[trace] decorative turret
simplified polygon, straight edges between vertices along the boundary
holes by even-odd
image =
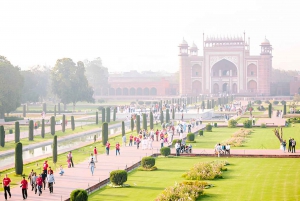
[[[198,56],[198,49],[195,43],[193,41],[193,44],[190,48],[190,54],[193,56]]]
[[[183,37],[183,40],[179,46],[178,45],[179,49],[179,56],[188,56],[188,46],[189,48],[188,44],[184,39]]]
[[[261,55],[272,55],[272,49],[273,49],[271,44],[270,44],[269,40],[265,38],[261,43]]]

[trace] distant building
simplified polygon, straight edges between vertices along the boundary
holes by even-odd
[[[109,91],[105,95],[112,96],[152,96],[150,97],[157,96],[163,96],[178,95],[178,78],[177,73],[166,73],[147,71],[143,72],[133,71],[128,72],[113,74],[109,74],[108,82],[109,88],[105,91]]]
[[[260,55],[254,56],[250,56],[250,39],[246,42],[244,33],[244,37],[207,37],[205,41],[203,33],[203,56],[198,56],[198,47],[193,43],[191,47],[184,39],[179,45],[179,95],[186,95],[213,94],[228,94],[251,95],[270,95],[270,87],[272,71],[272,47],[269,41],[265,38],[261,44],[261,51]]]

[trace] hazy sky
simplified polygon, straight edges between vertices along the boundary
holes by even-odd
[[[113,0],[81,1],[53,0],[49,1],[43,0],[12,0],[6,1],[0,0],[0,55],[6,56],[12,63],[24,69],[37,64],[53,66],[58,58],[69,57],[76,61],[101,57],[104,65],[109,68],[109,72],[118,71],[126,71],[130,69],[141,70],[165,70],[173,72],[178,71],[178,45],[184,37],[190,45],[194,41],[200,49],[198,54],[202,54],[202,33],[210,35],[237,35],[242,36],[244,31],[251,40],[251,54],[255,55],[260,53],[260,44],[266,35],[273,46],[273,68],[300,70],[300,58],[299,54],[300,42],[300,29],[299,25],[300,17],[300,1],[250,0],[246,1],[242,0],[231,1],[223,0],[199,0],[195,1],[153,0],[149,1],[143,0],[123,0],[117,1]]]

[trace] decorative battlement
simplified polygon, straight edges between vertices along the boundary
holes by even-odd
[[[218,36],[217,37],[213,36],[207,36],[206,40],[204,40],[204,47],[208,47],[225,46],[247,46],[247,44],[244,40],[243,37],[237,36]]]

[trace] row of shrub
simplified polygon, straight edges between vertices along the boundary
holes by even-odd
[[[183,174],[183,176],[185,179],[192,180],[212,180],[218,178],[222,178],[222,171],[226,171],[228,169],[223,166],[225,166],[229,164],[229,163],[225,161],[214,161],[210,162],[200,162],[194,165],[187,173]]]
[[[286,121],[289,123],[300,123],[300,118],[298,117],[293,117],[295,118],[290,118]]]
[[[241,128],[241,129],[232,134],[231,138],[221,143],[224,144],[228,144],[235,147],[240,147],[244,145],[242,144],[246,142],[246,137],[248,137],[251,133],[252,131],[248,129],[245,129]]]
[[[274,105],[278,105],[280,103],[283,105],[287,104],[285,103],[287,102],[283,100],[279,102],[280,101],[274,100],[273,103]],[[262,104],[262,101],[261,100],[257,100],[255,101],[254,102],[254,103],[259,105]],[[269,104],[270,104],[270,101],[266,100],[265,102],[264,100],[264,103]]]

